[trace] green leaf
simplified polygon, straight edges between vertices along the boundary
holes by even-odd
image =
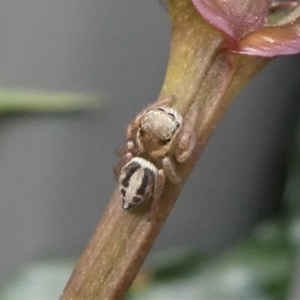
[[[180,248],[178,249],[173,249],[171,252],[170,250],[159,255],[158,254],[154,260],[153,258],[150,264],[156,266],[152,270],[153,274],[152,275],[153,280],[158,281],[168,281],[189,276],[195,272],[203,263],[207,261],[207,256],[195,249]]]
[[[40,113],[45,112],[49,113],[54,112],[72,112],[95,109],[100,107],[101,101],[101,97],[99,93],[93,92],[69,93],[26,90],[0,89],[0,113],[11,113],[34,112]]]

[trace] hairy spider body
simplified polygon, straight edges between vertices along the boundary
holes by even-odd
[[[166,176],[173,184],[179,184],[181,180],[176,171],[175,162],[182,163],[186,161],[191,155],[196,143],[195,129],[198,113],[198,109],[194,108],[190,109],[185,119],[173,108],[169,105],[174,98],[170,97],[156,102],[141,112],[129,125],[127,129],[127,137],[128,141],[124,146],[120,148],[118,154],[123,156],[121,160],[115,169],[115,173],[119,180],[119,187],[124,209],[128,209],[133,206],[144,201],[153,199],[153,204],[160,198],[164,185]]]

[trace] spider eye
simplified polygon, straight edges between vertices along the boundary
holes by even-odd
[[[170,142],[172,138],[172,134],[168,133],[170,134],[165,135],[163,141],[165,142],[163,143],[167,143]]]
[[[163,140],[160,140],[160,144],[163,145],[164,145],[168,144],[171,140],[173,138],[169,137],[166,137],[168,138],[164,138]]]
[[[141,197],[139,197],[135,196],[136,197],[133,197],[132,201],[134,201],[132,202],[136,204],[140,202],[141,202],[142,198],[141,200]]]
[[[172,113],[168,113],[168,115],[169,115],[175,119],[175,115]]]

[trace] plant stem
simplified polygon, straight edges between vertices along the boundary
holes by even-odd
[[[255,57],[238,56],[222,49],[223,37],[220,33],[201,18],[192,5],[190,0],[170,0],[170,12],[173,28],[170,58],[165,80],[159,99],[173,95],[177,96],[174,105],[183,118],[194,105],[200,110],[196,131],[197,135],[197,144],[194,152],[189,160],[183,164],[177,164],[177,170],[184,183],[192,170],[218,121],[231,101],[245,84],[268,60]],[[93,236],[77,265],[62,295],[60,300],[81,299],[123,299],[152,246],[180,192],[183,185],[174,185],[167,181],[157,211],[155,220],[148,222],[147,216],[150,205],[139,207],[133,211],[126,211],[122,209],[119,193],[115,191]]]

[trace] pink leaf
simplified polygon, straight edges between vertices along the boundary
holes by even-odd
[[[207,20],[211,24],[223,32],[228,36],[236,41],[248,33],[263,27],[266,23],[267,15],[271,0],[199,0],[192,0],[196,8],[203,18]]]
[[[297,18],[296,20],[290,23],[284,25],[273,27],[266,27],[261,29],[256,32],[251,33],[246,36],[240,43],[237,50],[233,52],[251,55],[267,57],[271,57],[281,55],[295,54],[300,52],[300,18]]]

